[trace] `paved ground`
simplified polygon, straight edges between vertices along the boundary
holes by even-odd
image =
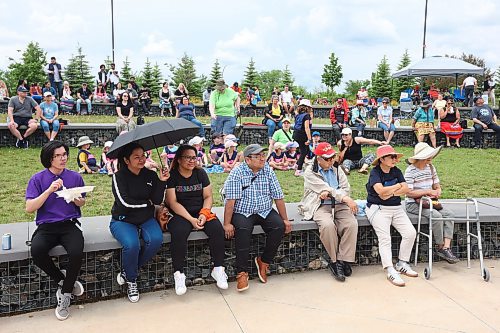
[[[71,317],[63,323],[56,320],[53,310],[39,312],[0,319],[0,332],[87,332],[245,332],[420,332],[500,332],[500,261],[488,260],[486,264],[491,274],[491,282],[485,283],[479,275],[479,261],[474,261],[472,269],[467,269],[465,261],[453,266],[442,263],[435,265],[431,280],[422,278],[405,278],[407,286],[403,288],[396,287],[387,282],[380,266],[355,267],[353,276],[342,284],[335,281],[327,270],[292,274],[270,277],[267,286],[255,280],[250,281],[250,289],[242,293],[236,292],[235,283],[230,283],[230,289],[221,292],[213,285],[189,288],[187,294],[181,297],[176,296],[173,290],[143,294],[139,303],[131,304],[125,298],[72,307]],[[422,271],[424,265],[420,264],[417,271]]]

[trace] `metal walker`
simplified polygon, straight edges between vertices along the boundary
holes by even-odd
[[[429,207],[432,207],[432,202],[431,198],[425,196],[421,198],[419,206],[416,246],[415,253],[415,266],[417,266],[419,243],[420,235],[427,237],[429,241],[428,244],[429,256],[428,254],[429,261],[428,266],[424,268],[424,275],[425,279],[430,279],[432,271],[433,259],[433,249],[432,222],[433,220],[440,221],[466,221],[467,243],[467,268],[471,268],[470,264],[471,258],[471,236],[478,240],[478,245],[480,264],[481,275],[484,281],[488,282],[490,278],[490,274],[488,270],[484,265],[482,245],[479,216],[479,210],[477,200],[473,198],[468,198],[463,201],[450,202],[445,204],[456,204],[465,205],[466,211],[466,218],[433,218],[431,212],[428,217],[429,223],[429,233],[427,234],[421,231],[422,209],[423,211],[422,203],[423,205],[424,200],[429,202]],[[471,233],[470,230],[470,222],[474,223],[475,221],[477,228],[477,234]],[[474,205],[474,216],[470,218],[469,209],[469,205]]]

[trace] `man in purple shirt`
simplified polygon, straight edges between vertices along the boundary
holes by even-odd
[[[81,217],[81,208],[85,203],[85,197],[75,199],[69,203],[54,193],[60,189],[85,186],[81,175],[65,168],[68,160],[69,149],[67,145],[59,141],[50,141],[43,147],[40,156],[41,162],[46,169],[37,173],[31,177],[26,190],[26,212],[31,213],[36,212],[36,220],[37,228],[32,237],[31,244],[31,252],[34,263],[55,281],[57,281],[59,285],[56,295],[58,303],[55,313],[58,320],[65,320],[69,315],[69,308],[72,295],[81,296],[84,290],[82,285],[77,279],[81,266],[83,255],[84,240],[80,223],[77,218]],[[56,267],[48,253],[56,245],[62,245],[68,254],[69,260],[67,272]]]

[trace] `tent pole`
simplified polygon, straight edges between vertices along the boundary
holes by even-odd
[[[427,16],[428,0],[426,0],[425,3],[425,7],[424,22],[424,26],[423,43],[423,53],[422,58],[425,58],[426,39],[426,28]]]

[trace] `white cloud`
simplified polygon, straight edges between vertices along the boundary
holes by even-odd
[[[148,35],[146,44],[142,47],[141,51],[143,55],[148,56],[169,56],[174,54],[173,42],[168,39],[162,38],[154,33]]]

